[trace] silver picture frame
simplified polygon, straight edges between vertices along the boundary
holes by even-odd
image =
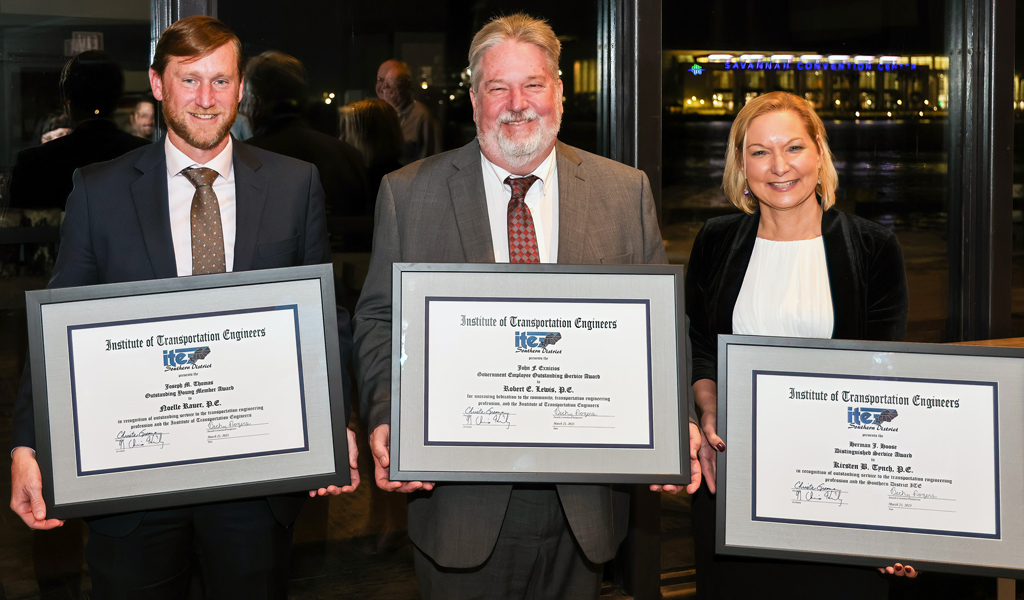
[[[41,471],[48,518],[64,519],[289,493],[349,483],[347,436],[349,401],[344,396],[332,267],[328,264],[26,292],[31,375],[36,437],[36,457]],[[74,381],[71,331],[124,323],[170,323],[177,319],[236,313],[259,314],[286,309],[289,324],[294,320],[294,346],[290,351],[297,361],[301,414],[293,416],[302,426],[302,443],[282,451],[224,456],[166,464],[150,458],[151,463],[129,468],[88,471],[81,464],[75,396],[77,386],[93,384]],[[245,371],[255,379],[274,377],[274,355],[268,356]],[[119,382],[107,381],[112,392]],[[161,350],[152,349],[158,362]]]
[[[919,570],[1012,578],[1024,577],[1024,514],[1020,509],[1024,485],[1024,349],[931,344],[720,335],[718,339],[718,432],[728,447],[717,456],[716,553],[729,555],[879,567],[901,562]],[[808,432],[835,438],[833,443],[808,442]],[[979,417],[969,426],[961,421],[968,413],[955,413],[962,406]],[[940,390],[929,395],[900,392],[913,389]],[[832,509],[800,508],[828,502]],[[784,502],[775,491],[795,494]],[[978,522],[966,524],[968,514]],[[857,393],[884,388],[884,392]]]
[[[689,484],[688,439],[688,393],[683,268],[678,266],[577,266],[546,264],[426,264],[396,263],[393,268],[391,451],[390,478],[397,481],[627,483]],[[427,426],[430,415],[429,381],[444,365],[448,376],[464,352],[495,353],[502,368],[517,369],[508,359],[518,329],[509,323],[497,328],[491,338],[499,348],[477,347],[430,354],[431,333],[428,329],[428,311],[447,302],[461,302],[469,315],[483,314],[506,302],[521,307],[568,307],[598,303],[639,306],[646,311],[645,346],[634,351],[646,355],[650,428],[633,444],[532,442],[511,440],[462,442],[431,439]],[[499,387],[523,393],[522,400],[565,400],[553,385],[551,395],[534,397],[512,385]],[[572,324],[565,328],[543,328],[546,334],[569,335],[583,334]],[[491,389],[499,380],[480,382],[481,389]],[[607,348],[602,352],[630,352],[635,350]],[[552,424],[543,425],[551,436]],[[563,339],[559,348],[570,348]]]

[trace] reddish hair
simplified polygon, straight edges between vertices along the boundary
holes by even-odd
[[[229,43],[233,44],[236,53],[239,79],[244,74],[244,63],[241,42],[235,33],[223,22],[212,17],[201,15],[195,15],[178,20],[163,32],[157,44],[151,68],[162,76],[171,57],[184,57],[199,59],[212,53],[222,46]]]

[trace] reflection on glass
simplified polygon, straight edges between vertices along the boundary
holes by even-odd
[[[1015,5],[1017,11],[1014,86],[1014,132],[1013,165],[1012,208],[1011,218],[1012,226],[1012,309],[1012,336],[1017,337],[1024,336],[1024,11],[1024,1],[1018,0]]]
[[[762,94],[777,90],[789,91],[806,99],[825,122],[840,179],[837,208],[882,223],[896,232],[903,246],[908,272],[911,302],[908,341],[944,341],[946,333],[948,266],[946,241],[948,157],[944,143],[948,128],[949,60],[944,47],[934,42],[945,39],[945,16],[939,8],[919,8],[919,20],[900,25],[867,14],[854,26],[838,7],[821,6],[794,21],[764,8],[747,15],[746,21],[760,25],[737,32],[723,17],[737,1],[718,0],[705,7],[682,11],[665,3],[665,21],[705,19],[706,27],[677,31],[666,27],[663,53],[663,231],[672,261],[686,263],[695,233],[708,218],[736,211],[720,189],[727,134],[732,120],[745,103]],[[1024,89],[1020,89],[1017,102],[1024,112]]]

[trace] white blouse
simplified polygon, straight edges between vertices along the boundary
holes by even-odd
[[[820,236],[809,240],[791,241],[774,241],[757,238],[733,313],[733,333],[738,334],[831,339],[834,317],[823,240]]]

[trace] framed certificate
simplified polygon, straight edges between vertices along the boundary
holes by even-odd
[[[903,561],[922,571],[945,571],[1013,578],[1024,575],[1024,514],[1020,510],[1024,480],[1024,349],[738,336],[719,336],[719,430],[729,449],[718,455],[717,546],[718,553],[879,566]]]
[[[37,448],[49,518],[69,518],[290,492],[348,483],[346,423],[347,411],[343,396],[332,269],[329,264],[28,292],[27,303]]]
[[[391,480],[545,482],[689,483],[688,416],[682,267],[664,266],[588,266],[484,264],[394,264],[391,454]]]

